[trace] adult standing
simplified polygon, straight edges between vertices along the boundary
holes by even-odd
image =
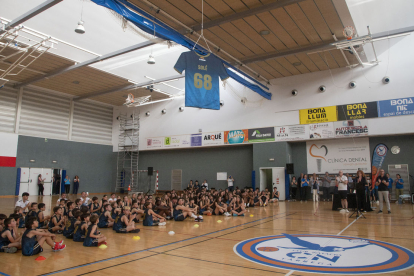
[[[296,195],[298,183],[295,176],[293,176],[292,179],[290,187],[290,197],[292,200],[296,200]]]
[[[55,193],[53,194],[60,194],[61,182],[61,178],[60,174],[55,174],[54,180],[55,184],[54,183]]]
[[[234,178],[230,175],[227,180],[228,184],[228,190],[232,192],[233,191],[234,183]]]
[[[68,194],[69,194],[70,188],[70,179],[68,175],[67,174],[64,180],[65,188],[65,193]]]
[[[315,173],[313,173],[313,175],[310,181],[310,184],[312,188],[313,201],[316,202],[314,201],[318,202],[319,198],[319,180]]]
[[[403,188],[404,188],[403,184],[404,182],[400,175],[401,174],[396,174],[396,181],[395,179],[396,186],[396,190],[397,204],[399,201],[399,196],[402,195],[403,195]]]
[[[73,194],[76,195],[77,195],[79,187],[80,182],[79,181],[79,177],[76,175],[73,181],[74,185],[73,190]]]
[[[38,195],[42,195],[43,197],[44,185],[44,181],[47,179],[45,178],[42,179],[42,175],[40,173],[38,176]]]
[[[339,173],[338,177],[336,177],[336,183],[338,186],[338,194],[340,195],[341,201],[342,209],[341,211],[349,212],[348,207],[347,197],[348,189],[348,178],[344,175],[342,170],[340,170]]]
[[[348,179],[348,186],[350,190],[351,195],[354,192],[355,186],[353,182],[353,180],[352,176],[348,173],[346,175]]]
[[[388,197],[390,202],[391,202],[392,186],[394,182],[394,180],[390,177],[389,173],[386,173],[386,175],[389,181],[388,189],[389,193],[389,196]],[[398,195],[397,197],[397,202],[398,200]]]
[[[298,182],[296,196],[296,200],[301,200],[302,183],[302,178],[303,180],[304,175],[305,174],[301,173],[298,179]]]
[[[301,201],[304,200],[302,201],[307,201],[307,193],[309,185],[309,181],[306,174],[305,174],[302,179],[301,182]]]
[[[380,170],[380,174],[377,178],[376,181],[376,185],[378,188],[378,193],[380,204],[379,209],[380,209],[378,213],[382,213],[383,205],[383,204],[384,199],[387,205],[388,213],[389,215],[391,212],[390,208],[390,204],[388,198],[389,191],[388,190],[389,181],[383,169]]]
[[[331,177],[330,177],[328,172],[325,172],[325,174],[322,178],[322,183],[323,197],[323,201],[329,201],[329,190],[331,185],[331,181],[332,181]]]
[[[357,209],[358,207],[360,211],[367,211],[367,205],[369,208],[369,202],[366,201],[365,191],[367,186],[368,188],[368,184],[364,173],[362,170],[357,170],[357,175],[354,181],[356,191]]]

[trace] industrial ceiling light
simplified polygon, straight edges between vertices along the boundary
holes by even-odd
[[[79,21],[78,24],[77,29],[76,27],[75,32],[79,34],[83,34],[85,33],[85,29],[83,25],[84,23],[83,21]]]
[[[295,62],[291,64],[295,66],[297,66],[295,67],[302,65],[302,63],[300,62]]]
[[[269,30],[263,30],[259,32],[260,34],[260,35],[264,36],[270,34]]]
[[[150,55],[148,60],[147,63],[153,65],[151,64],[155,64],[155,58],[151,55]]]

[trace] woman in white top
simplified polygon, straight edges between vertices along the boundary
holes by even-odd
[[[343,171],[339,171],[339,175],[340,176],[336,177],[336,184],[338,187],[338,194],[340,195],[341,201],[342,209],[341,211],[349,212],[348,209],[347,195],[348,183],[348,179],[344,174],[343,176]]]

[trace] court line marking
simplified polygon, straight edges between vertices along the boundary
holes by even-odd
[[[55,271],[44,274],[39,274],[43,276],[52,275],[63,272],[68,271],[79,268],[103,262],[116,259],[143,252],[146,252],[152,249],[155,249],[175,244],[195,239],[206,236],[212,234],[228,230],[234,228],[253,223],[273,217],[283,214],[287,213],[285,212],[281,213],[279,213],[279,214],[266,217],[253,221],[234,226],[216,231],[204,234],[199,236],[186,239],[166,244],[150,248],[137,251],[126,254],[121,255],[109,258],[94,262],[89,263],[82,265],[72,267],[65,269]]]
[[[338,236],[340,235],[346,230],[360,218],[361,217],[357,217],[356,219],[349,224],[342,230],[335,236]],[[322,245],[321,247],[324,247],[330,243],[333,239],[334,238],[330,238],[327,242]],[[314,253],[309,257],[306,259],[308,260],[316,256],[316,254],[318,254],[319,251],[316,251],[318,252]],[[287,276],[288,276],[292,274],[295,270],[291,270],[286,274],[284,275]]]
[[[215,237],[212,237],[205,240],[200,241],[190,244],[179,247],[162,252],[159,252],[153,251],[149,249],[147,250],[148,252],[157,253],[152,255],[132,260],[106,267],[80,274],[76,276],[80,276],[104,270],[110,268],[126,264],[131,262],[140,260],[149,257],[162,254],[169,255],[186,258],[188,257],[186,257],[175,255],[165,253],[171,251],[172,251],[197,244],[215,239]],[[228,233],[227,233],[221,236],[232,234],[236,232],[245,230],[249,228],[252,228],[258,225],[265,223],[270,222],[274,220],[274,218],[264,222],[259,223],[259,224],[248,227]],[[275,218],[277,219],[292,215],[297,213],[298,212],[293,212],[295,213],[288,214],[282,217]],[[282,274],[284,274],[280,272],[276,273]],[[274,215],[273,217],[277,216],[278,215]],[[219,263],[225,265],[227,264]],[[235,266],[237,265],[233,265],[231,266]],[[254,269],[256,268],[252,268],[250,269]],[[271,217],[266,217],[269,218]],[[247,267],[242,267],[245,268]],[[262,270],[265,271],[267,270]]]
[[[8,276],[12,276],[11,275],[3,273],[4,272],[0,272],[0,275]]]

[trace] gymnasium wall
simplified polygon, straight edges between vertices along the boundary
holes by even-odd
[[[75,175],[79,175],[81,182],[79,191],[87,191],[91,193],[107,193],[114,190],[115,186],[116,168],[116,155],[112,151],[112,146],[50,139],[39,138],[19,135],[17,153],[16,168],[10,168],[0,167],[0,195],[15,195],[17,168],[22,167],[53,168],[51,167],[65,169],[72,180]],[[30,162],[31,158],[35,160],[35,164]],[[53,160],[59,161],[56,164],[52,163]]]
[[[198,180],[200,184],[206,179],[209,187],[222,188],[227,188],[227,181],[217,181],[217,172],[226,172],[234,177],[236,186],[242,187],[251,185],[251,175],[253,164],[253,145],[242,145],[242,146],[211,148],[184,149],[176,150],[148,151],[140,152],[139,167],[141,170],[145,170],[149,167],[154,167],[154,170],[159,170],[159,190],[171,190],[171,169],[182,169],[182,188],[186,188],[190,180]]]

